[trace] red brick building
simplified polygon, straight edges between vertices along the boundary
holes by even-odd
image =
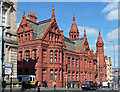
[[[104,44],[103,42],[99,30],[99,36],[96,45],[97,50],[95,54],[93,50],[94,49],[90,50],[89,45],[86,34],[86,28],[84,31],[84,36],[83,38],[79,38],[79,31],[76,24],[75,20],[75,16],[73,14],[73,22],[70,30],[69,35],[70,38],[65,37],[62,30],[59,30],[59,28],[57,24],[54,12],[54,6],[52,9],[52,14],[51,19],[45,20],[37,23],[37,19],[36,14],[30,11],[29,15],[27,20],[24,11],[21,22],[17,31],[18,49],[18,75],[36,75],[36,79],[41,83],[46,80],[49,87],[50,87],[54,86],[52,85],[53,81],[56,81],[56,86],[59,87],[65,86],[66,79],[65,78],[65,72],[67,72],[67,76],[68,76],[67,80],[70,81],[79,82],[81,83],[86,80],[86,81],[90,81],[97,82],[99,78],[99,81],[106,81],[106,66],[104,56]],[[97,55],[99,58],[99,77],[98,79],[97,72]]]

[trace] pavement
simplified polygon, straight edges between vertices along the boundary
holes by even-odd
[[[53,87],[46,87],[48,88],[41,87],[40,89],[41,91],[39,92],[120,92],[120,90],[118,91],[119,90],[114,90],[106,88],[101,88],[97,90],[88,90],[82,91],[82,89],[80,88],[71,88],[67,89],[64,87],[60,88],[56,88],[56,90],[53,89]],[[21,88],[14,88],[13,87],[12,92],[38,92],[38,89],[37,88],[33,89],[35,88],[22,90]],[[10,88],[7,88],[6,92],[10,92]]]

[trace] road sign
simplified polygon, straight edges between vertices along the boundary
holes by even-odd
[[[11,67],[12,69],[13,65],[14,64],[6,62],[5,65],[5,67]]]
[[[67,72],[65,72],[65,78],[67,78]]]
[[[4,74],[7,75],[12,75],[13,73],[13,63],[6,62],[5,65],[5,67],[3,69],[3,76]]]
[[[12,73],[12,69],[10,68],[5,68],[5,75],[11,75]]]

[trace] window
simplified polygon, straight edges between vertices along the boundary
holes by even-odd
[[[20,60],[22,63],[22,50],[20,53]]]
[[[61,55],[61,51],[59,51],[59,63],[60,61]]]
[[[78,67],[78,59],[76,59],[76,67]]]
[[[20,44],[20,36],[18,36],[19,42]]]
[[[55,70],[55,80],[57,80],[57,70]]]
[[[90,81],[91,79],[91,72],[90,74]]]
[[[72,58],[72,67],[74,67],[74,58]]]
[[[2,25],[5,26],[6,26],[6,11],[4,9],[2,12]]]
[[[84,65],[86,69],[86,61],[84,61]]]
[[[74,71],[72,74],[72,80],[74,80]]]
[[[30,56],[30,51],[26,51],[26,62],[29,62]]]
[[[34,50],[34,60],[36,60],[36,54],[37,50]]]
[[[57,51],[55,51],[55,62],[57,62]]]
[[[53,51],[51,49],[50,54],[50,62],[53,62]]]
[[[53,70],[50,70],[50,80],[53,80]]]
[[[101,68],[101,73],[102,71],[102,66]]]
[[[21,40],[23,44],[23,35],[21,35]]]
[[[76,80],[78,80],[78,72],[76,72]]]
[[[70,67],[70,57],[68,57],[68,67]]]
[[[89,63],[89,68],[91,68],[91,60]]]
[[[27,34],[25,34],[25,38],[27,42]]]
[[[70,82],[70,72],[68,72],[68,79]]]
[[[28,34],[28,39],[30,42],[30,34]]]

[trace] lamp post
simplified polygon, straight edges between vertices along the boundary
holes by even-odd
[[[4,74],[2,74],[3,72],[3,71],[5,64],[5,43],[4,45],[5,41],[5,31],[6,29],[10,29],[12,27],[8,26],[0,26],[2,28],[1,32],[2,30],[2,36],[1,41],[2,47],[1,54],[0,58],[1,56],[0,63],[0,67],[1,77],[0,75],[2,81],[2,75],[3,75],[3,82],[4,80]]]
[[[109,41],[113,43],[113,48],[114,60],[114,82],[115,84],[115,50],[114,45],[114,41],[110,40],[112,41]],[[116,85],[114,84],[115,88],[116,90]]]

